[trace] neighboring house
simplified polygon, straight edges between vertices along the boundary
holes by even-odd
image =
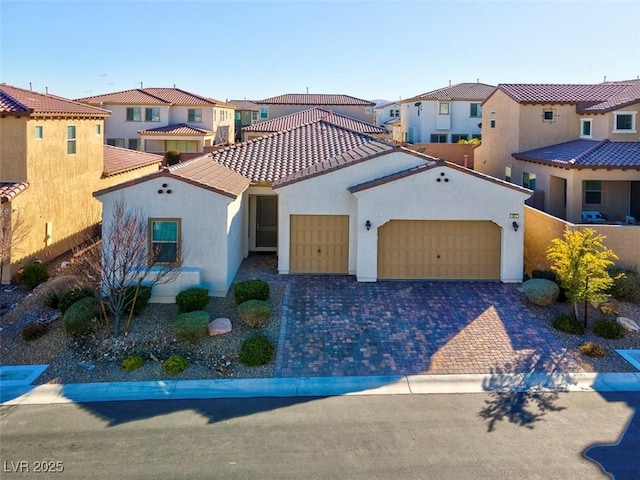
[[[403,142],[402,127],[400,118],[395,118],[385,123],[385,127],[392,132],[391,136],[393,141],[399,143]]]
[[[397,102],[384,102],[377,104],[374,108],[374,124],[380,126],[385,126],[389,132],[392,132],[392,128],[389,124],[390,121],[400,119],[401,105]]]
[[[233,143],[235,139],[235,107],[230,104],[195,94],[176,88],[141,88],[82,98],[77,101],[109,110],[113,113],[105,122],[105,144],[160,154],[170,151],[189,153],[203,152],[205,147],[221,144]]]
[[[277,252],[279,273],[326,273],[355,275],[358,281],[370,282],[382,279],[487,279],[520,283],[523,270],[523,207],[530,190],[385,142],[322,120],[224,148],[157,173],[94,194],[104,204],[105,220],[118,199],[132,205],[144,205],[153,222],[171,222],[188,252],[177,283],[156,287],[153,301],[171,302],[178,291],[188,285],[204,285],[212,295],[226,295],[242,258],[252,251]],[[206,209],[193,207],[207,205]]]
[[[373,110],[375,103],[370,101],[361,99],[346,95],[338,94],[286,94],[278,96],[256,101],[260,109],[258,117],[259,122],[268,120],[317,107],[358,120],[374,125],[374,114]]]
[[[256,103],[246,100],[229,100],[228,103],[234,105],[235,109],[235,141],[237,142],[242,141],[242,128],[253,125],[259,121],[258,116],[260,108]]]
[[[381,137],[388,137],[388,133],[387,129],[320,108],[314,108],[302,111],[283,116],[278,118],[261,122],[243,129],[243,140],[245,141],[260,137],[266,134],[289,130],[303,125],[317,122],[321,120],[328,123],[346,128],[359,132]]]
[[[582,223],[582,211],[599,211],[610,221],[624,221],[626,216],[640,217],[640,146],[638,128],[638,114],[640,110],[640,80],[581,85],[532,84],[500,84],[483,105],[483,139],[475,154],[475,170],[522,185],[535,191],[532,205],[559,218],[575,223]]]
[[[460,139],[469,140],[475,138],[481,139],[482,108],[481,104],[494,90],[495,86],[479,83],[460,83],[412,97],[401,101],[401,133],[403,142],[412,143],[457,143]]]
[[[9,281],[22,266],[37,257],[43,261],[51,259],[74,247],[84,231],[101,220],[101,205],[91,194],[96,190],[157,170],[162,158],[158,156],[108,147],[103,144],[104,121],[109,115],[108,111],[59,97],[1,84],[0,89],[0,198],[3,221],[9,221],[21,238],[11,245],[9,264],[3,267],[3,282]]]

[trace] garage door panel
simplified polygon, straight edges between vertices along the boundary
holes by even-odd
[[[290,215],[290,273],[348,273],[349,235],[348,236],[349,217],[345,215]]]

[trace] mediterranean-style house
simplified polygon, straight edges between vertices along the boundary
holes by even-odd
[[[374,114],[373,110],[375,103],[370,101],[361,99],[346,95],[340,94],[310,94],[287,94],[256,101],[260,109],[258,119],[259,121],[263,121],[276,118],[317,107],[358,120],[371,124],[374,124]]]
[[[260,109],[257,104],[252,101],[246,100],[230,100],[227,102],[235,107],[235,141],[242,141],[242,128],[253,125],[258,122],[258,116]]]
[[[537,84],[500,84],[483,104],[482,145],[476,149],[474,168],[479,171],[521,185],[534,191],[533,206],[556,217],[575,223],[595,222],[618,223],[632,223],[640,218],[640,135],[638,131],[638,114],[640,110],[640,80],[573,85]]]
[[[399,120],[400,118],[401,106],[399,102],[388,101],[377,104],[374,108],[374,123],[379,126],[385,126],[389,132],[392,132],[392,126],[388,123],[393,120]]]
[[[141,88],[82,98],[76,101],[103,108],[113,113],[105,121],[105,144],[160,154],[170,151],[176,151],[180,153],[194,153],[203,152],[206,147],[235,142],[235,107],[225,102],[205,97],[176,88]]]
[[[401,141],[409,143],[456,143],[460,140],[469,140],[475,138],[481,139],[482,103],[494,90],[495,86],[477,82],[473,83],[460,83],[425,93],[400,101]]]
[[[128,205],[144,205],[154,227],[149,230],[149,243],[172,240],[175,252],[187,252],[175,283],[154,286],[152,302],[170,302],[183,287],[197,285],[207,287],[211,295],[225,295],[243,258],[251,252],[277,252],[280,274],[327,273],[355,275],[358,281],[370,282],[382,279],[487,279],[505,282],[522,282],[523,266],[523,203],[532,194],[529,190],[322,120],[217,150],[150,175],[99,191],[94,194],[103,204],[103,228],[109,228],[110,211],[122,200]],[[170,239],[154,237],[156,230],[174,232]]]
[[[36,258],[44,261],[54,258],[74,247],[85,230],[96,225],[101,220],[101,205],[92,195],[94,191],[158,170],[162,157],[103,145],[104,122],[110,113],[105,110],[49,94],[40,93],[8,85],[0,84],[0,205],[6,238],[1,240],[11,247],[4,265],[2,282],[8,282],[22,266]]]

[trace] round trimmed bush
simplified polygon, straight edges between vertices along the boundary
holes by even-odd
[[[588,341],[579,347],[580,352],[585,355],[596,358],[603,358],[606,354],[605,349],[601,346],[594,342]]]
[[[163,370],[170,374],[177,374],[183,372],[188,366],[188,361],[183,357],[179,355],[174,354],[164,361],[162,365]]]
[[[63,316],[63,324],[66,332],[72,335],[77,336],[83,335],[92,331],[96,324],[97,315],[99,303],[95,297],[86,297],[72,304]]]
[[[23,272],[21,283],[25,285],[27,288],[32,289],[44,282],[49,278],[49,275],[45,265],[41,263],[33,263],[24,267]]]
[[[593,333],[598,336],[607,339],[619,339],[624,337],[624,327],[614,320],[608,319],[599,319],[594,322],[593,327]]]
[[[249,300],[238,305],[238,312],[243,322],[253,328],[257,328],[265,326],[269,320],[271,315],[271,310],[269,305],[267,302],[260,300]]]
[[[210,319],[209,313],[205,311],[194,311],[178,315],[172,323],[172,328],[178,337],[189,342],[194,343],[201,338],[208,335],[208,327]]]
[[[539,278],[531,279],[523,283],[523,290],[528,300],[537,305],[546,306],[552,305],[558,299],[559,293],[559,288],[557,284],[550,280]]]
[[[250,300],[259,300],[264,301],[268,300],[270,293],[269,285],[266,281],[258,279],[254,279],[245,281],[235,284],[234,290],[236,302],[238,305]]]
[[[58,303],[58,308],[63,314],[75,303],[80,300],[84,298],[94,297],[95,295],[92,289],[82,287],[84,288],[77,288],[70,290],[66,292],[59,298]]]
[[[209,301],[208,291],[206,288],[196,287],[191,287],[179,292],[176,296],[176,302],[181,312],[190,312],[204,309]]]
[[[565,333],[579,335],[584,335],[584,328],[573,316],[569,315],[560,315],[554,319],[553,324],[554,328]]]
[[[246,340],[243,344],[239,355],[239,359],[241,363],[247,366],[258,366],[267,364],[272,360],[275,350],[275,348],[266,336],[261,335]]]
[[[123,360],[121,365],[125,372],[130,373],[140,368],[144,365],[144,361],[141,356],[135,355],[131,355],[133,356],[128,357]]]

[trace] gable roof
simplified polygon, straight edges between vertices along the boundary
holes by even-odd
[[[363,133],[374,134],[384,134],[389,132],[384,128],[343,115],[338,114],[331,111],[316,107],[258,123],[251,126],[245,127],[241,130],[251,132],[275,132],[287,130],[303,125],[317,122],[323,120],[329,123]]]
[[[25,182],[0,182],[0,203],[6,203],[12,201],[15,197],[28,188],[29,183]]]
[[[340,105],[345,106],[350,105],[375,106],[375,103],[373,102],[342,94],[286,94],[256,101],[254,102],[258,104],[276,104],[299,105],[325,106],[332,105]]]
[[[513,154],[515,159],[565,168],[574,168],[579,169],[583,168],[632,169],[640,169],[640,142],[613,142],[607,139],[602,141],[594,140],[577,140]]]
[[[482,101],[489,97],[496,87],[492,85],[485,84],[477,82],[465,82],[438,89],[415,96],[401,101],[401,103],[423,100],[452,101]]]
[[[169,125],[150,129],[140,130],[137,132],[142,135],[146,134],[155,135],[212,135],[214,132],[204,129],[198,127],[194,127],[184,123],[179,123],[181,124]]]
[[[0,114],[5,115],[14,115],[18,116],[25,115],[41,117],[64,117],[69,116],[78,117],[101,118],[107,117],[112,113],[106,110],[87,105],[74,101],[46,93],[44,94],[8,85],[4,83],[0,85]]]
[[[176,88],[142,88],[140,89],[133,89],[77,99],[76,101],[94,105],[113,104],[142,105],[173,105],[196,106],[222,106],[233,107],[218,100],[202,96]]]
[[[155,164],[161,165],[164,157],[160,155],[107,145],[104,145],[103,178],[110,176],[115,175]]]
[[[246,100],[233,100],[233,99],[228,101],[228,103],[234,106],[238,110],[259,111],[259,107],[254,101]]]

